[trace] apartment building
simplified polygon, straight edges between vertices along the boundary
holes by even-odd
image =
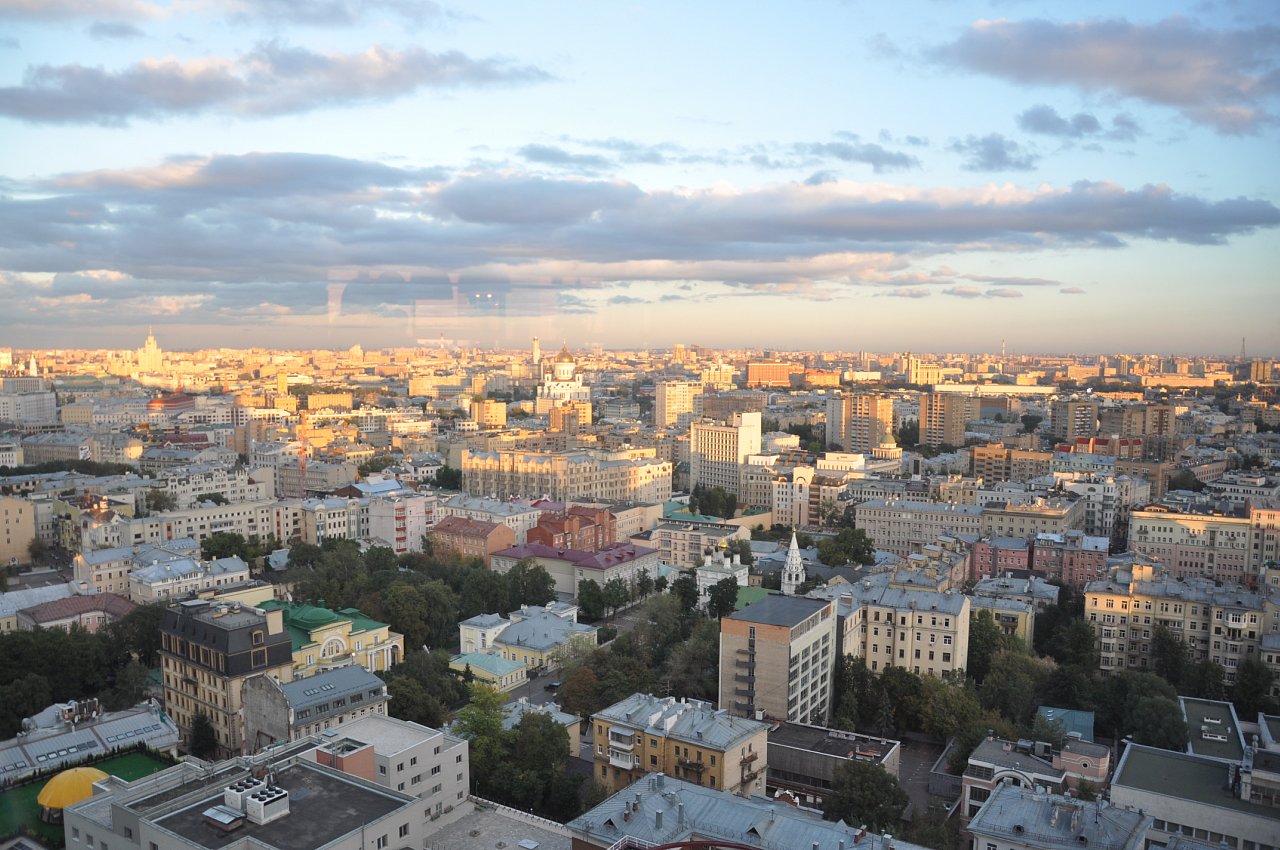
[[[436,523],[429,536],[432,544],[432,551],[441,555],[453,553],[462,558],[480,558],[488,568],[491,564],[493,554],[508,548],[515,544],[515,534],[508,526],[476,519],[469,519],[459,516],[449,516]]]
[[[379,545],[385,545],[398,554],[422,551],[422,540],[434,523],[435,515],[435,497],[413,494],[377,497],[370,499],[367,505],[368,524],[367,537]]]
[[[1108,537],[1093,536],[1080,531],[1069,531],[1063,534],[1045,533],[1036,535],[1032,541],[1030,569],[1047,580],[1059,582],[1080,592],[1087,583],[1105,575],[1109,544]]]
[[[658,576],[658,569],[662,561],[656,549],[627,543],[617,543],[594,552],[558,549],[537,544],[518,545],[495,552],[492,557],[491,570],[504,574],[522,559],[530,558],[549,573],[555,582],[555,591],[576,598],[579,584],[585,580],[592,580],[601,586],[616,577],[631,586],[643,572],[652,578]]]
[[[389,698],[385,683],[376,675],[357,665],[349,665],[318,673],[308,678],[285,683],[272,676],[252,676],[245,680],[242,691],[246,753],[255,753],[270,745],[321,735],[332,727],[373,714],[386,715]]]
[[[648,773],[661,773],[688,782],[749,797],[763,793],[767,768],[769,723],[734,716],[724,709],[715,710],[709,702],[636,693],[596,713],[591,719],[594,729],[596,779],[612,792],[623,790]]]
[[[788,596],[769,596],[721,619],[719,704],[736,716],[766,718],[824,725],[829,714],[832,665],[839,650],[834,603],[830,600]]]
[[[1085,502],[1072,496],[1071,498],[1037,498],[1023,502],[988,503],[983,509],[980,528],[983,534],[1007,537],[1033,538],[1041,534],[1062,534],[1083,528],[1085,513]]]
[[[872,393],[842,393],[826,401],[826,440],[828,445],[835,444],[850,452],[868,454],[887,440],[893,441],[893,399],[889,396]]]
[[[2,496],[0,500],[0,566],[9,566],[30,562],[29,545],[37,538],[37,528],[34,504],[24,499],[11,496]]]
[[[670,497],[673,466],[669,461],[659,460],[654,449],[633,448],[615,451],[582,450],[558,452],[464,450],[462,457],[464,489],[469,495],[501,498],[539,496],[556,501],[580,500],[585,501],[607,500],[625,502],[664,502]]]
[[[836,607],[839,650],[844,655],[864,658],[870,670],[881,671],[895,665],[918,674],[938,677],[966,668],[971,604],[968,597],[956,590],[920,586],[912,569],[904,569],[870,575],[855,584],[830,585],[814,592],[832,600]]]
[[[260,481],[253,478],[248,470],[242,467],[230,467],[207,465],[196,465],[167,471],[160,476],[164,491],[174,498],[176,509],[187,509],[197,505],[200,496],[219,495],[231,503],[262,501],[273,497],[273,482],[269,480]]]
[[[1097,432],[1098,418],[1101,405],[1097,399],[1075,398],[1053,400],[1050,406],[1050,417],[1049,430],[1053,437],[1061,441],[1073,441],[1079,437],[1093,437]]]
[[[703,394],[703,384],[699,381],[660,381],[655,386],[654,424],[658,429],[687,424],[694,416],[695,400]]]
[[[717,550],[737,540],[750,540],[750,533],[744,525],[695,521],[670,521],[661,523],[641,539],[641,543],[657,550],[662,562],[680,568],[696,567],[703,563],[704,555],[708,550]]]
[[[505,525],[513,531],[515,545],[527,542],[526,536],[528,531],[538,524],[544,510],[533,506],[528,501],[494,499],[456,494],[437,506],[437,517],[441,519],[456,516]]]
[[[971,447],[971,474],[987,484],[1009,481],[1022,482],[1050,474],[1054,457],[1053,453],[1013,448],[1000,443]]]
[[[981,533],[984,521],[984,510],[980,506],[893,500],[872,500],[856,505],[854,512],[855,527],[866,532],[877,548],[904,557],[942,536]]]
[[[251,578],[248,564],[236,555],[230,557],[205,561],[191,558],[180,558],[133,569],[127,573],[129,598],[135,603],[142,604],[176,599],[204,591],[214,591],[246,583]]]
[[[1162,625],[1183,641],[1193,661],[1211,660],[1223,666],[1227,683],[1233,682],[1240,661],[1261,656],[1263,637],[1277,626],[1280,610],[1270,588],[1260,593],[1238,584],[1197,577],[1178,577],[1158,565],[1136,561],[1129,565],[1114,567],[1107,576],[1085,585],[1086,617],[1098,637],[1101,670],[1149,669],[1152,632]]]
[[[1140,810],[1132,811],[1097,801],[1087,802],[1073,797],[1042,793],[1038,787],[1026,787],[1013,772],[1009,782],[993,789],[990,800],[967,826],[976,847],[985,847],[991,850],[1056,850],[1069,847],[1089,847],[1107,850],[1142,850],[1149,845],[1147,840],[1152,818]]]
[[[921,393],[919,401],[919,440],[921,444],[936,447],[944,445],[960,447],[965,444],[966,422],[980,418],[980,398],[953,393]]]
[[[507,406],[505,402],[491,399],[473,399],[470,405],[470,418],[474,421],[483,429],[498,429],[506,427],[507,421]]]
[[[166,609],[161,622],[161,665],[164,708],[177,725],[184,740],[189,738],[193,718],[200,712],[209,718],[215,731],[220,756],[239,755],[243,749],[242,694],[244,681],[251,676],[266,674],[287,682],[292,680],[292,640],[284,625],[283,612],[194,600]]]
[[[1228,514],[1216,510],[1191,507],[1180,510],[1162,505],[1150,505],[1131,512],[1128,545],[1132,551],[1160,561],[1173,577],[1197,577],[1252,584],[1256,581],[1262,558],[1255,558],[1253,547],[1255,531],[1248,515],[1243,512]]]
[[[747,362],[745,380],[745,386],[749,388],[779,388],[786,389],[790,387],[790,378],[792,371],[801,371],[790,363],[766,361]]]
[[[112,517],[105,524],[87,517],[82,519],[81,538],[81,552],[87,552],[96,549],[147,544],[160,545],[176,539],[189,538],[200,541],[219,531],[236,533],[248,538],[267,539],[275,530],[275,502],[269,499],[235,504],[202,506],[139,518]]]
[[[740,472],[748,457],[761,452],[761,415],[757,413],[736,413],[726,422],[703,421],[690,423],[690,487],[701,485],[708,488],[721,487],[728,493],[738,494],[740,487]]]

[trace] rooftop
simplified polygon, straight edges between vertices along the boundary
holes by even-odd
[[[1280,820],[1280,809],[1245,801],[1225,790],[1229,766],[1220,760],[1198,755],[1180,753],[1134,744],[1130,744],[1116,769],[1112,787],[1128,787],[1171,798],[1188,800],[1207,805]]]
[[[809,617],[831,604],[828,600],[776,595],[770,595],[725,618],[767,625],[794,627]]]
[[[502,658],[500,656],[477,652],[473,652],[455,656],[450,659],[451,665],[468,666],[474,669],[483,671],[495,676],[502,677],[523,668],[523,663]]]
[[[341,736],[372,745],[379,755],[389,756],[443,735],[440,730],[409,721],[394,719],[380,714],[371,714],[364,717],[341,724],[336,729]]]
[[[1244,739],[1232,704],[1228,702],[1180,697],[1179,701],[1189,734],[1188,750],[1195,754],[1237,763],[1244,757]]]
[[[1144,814],[1097,803],[1091,803],[1011,785],[999,785],[968,826],[969,830],[980,839],[990,837],[1004,838],[1019,846],[1057,850],[1073,846],[1088,847],[1097,850],[1139,850],[1145,846],[1145,836],[1153,820]]]
[[[1049,720],[1061,723],[1066,734],[1078,733],[1083,741],[1090,742],[1094,741],[1094,712],[1059,708],[1047,706],[1039,706],[1037,714]]]
[[[636,693],[596,713],[593,718],[641,729],[650,734],[660,735],[724,750],[768,728],[768,724],[753,720],[732,716],[727,711],[713,709],[709,702],[698,700],[678,700],[673,697],[660,698],[648,694]]]
[[[571,850],[572,843],[569,831],[562,826],[505,808],[473,807],[471,811],[451,820],[444,826],[427,836],[427,846],[431,848],[492,848],[505,847],[514,850],[524,847],[536,846],[537,850]],[[522,842],[534,842],[533,846]]]
[[[198,801],[172,814],[159,818],[156,825],[177,835],[189,843],[214,850],[251,839],[263,847],[284,850],[312,850],[323,847],[401,808],[420,804],[416,798],[379,789],[350,780],[341,774],[298,762],[281,770],[277,778],[278,785],[289,792],[289,815],[259,826],[246,820],[240,828],[226,834],[209,826],[203,813],[208,809],[223,802],[222,788],[212,789]]]
[[[848,759],[883,761],[899,745],[898,741],[803,724],[785,722],[771,729],[768,735],[768,744],[797,748]]]
[[[376,690],[380,692],[386,687],[381,679],[358,664],[353,664],[320,672],[312,676],[281,685],[290,706],[295,709],[306,708],[332,701],[333,697]]]

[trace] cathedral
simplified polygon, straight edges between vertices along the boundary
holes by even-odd
[[[572,355],[564,346],[555,357],[542,364],[542,381],[537,390],[535,410],[536,415],[548,415],[552,409],[566,402],[589,402],[591,398],[590,388],[585,385]]]

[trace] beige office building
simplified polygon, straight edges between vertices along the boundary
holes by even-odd
[[[828,444],[837,444],[847,451],[868,454],[886,441],[893,439],[893,401],[889,396],[871,393],[845,393],[827,400],[826,437]]]
[[[761,449],[761,413],[735,413],[728,422],[693,422],[690,429],[690,486],[719,487],[735,495],[739,492],[741,467],[750,455],[759,454]]]
[[[772,595],[721,619],[719,705],[738,716],[824,725],[830,713],[831,669],[839,651],[834,603],[828,600]]]
[[[687,422],[694,414],[695,400],[703,394],[703,384],[696,381],[661,381],[656,384],[655,391],[654,425],[661,428],[682,424],[681,417]]]

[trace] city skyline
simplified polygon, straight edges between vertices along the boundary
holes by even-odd
[[[15,349],[134,348],[149,323],[165,348],[405,348],[451,339],[483,347],[523,348],[530,336],[610,349],[668,348],[678,341],[722,348],[960,351],[1028,353],[1099,351],[1236,355],[1245,336],[1250,355],[1278,356],[1280,173],[1275,161],[1280,12],[1267,2],[1132,4],[1117,18],[1112,4],[1009,3],[819,4],[793,9],[648,4],[621,9],[558,3],[473,13],[428,2],[332,2],[308,6],[251,0],[0,3],[0,295],[0,338]]]

